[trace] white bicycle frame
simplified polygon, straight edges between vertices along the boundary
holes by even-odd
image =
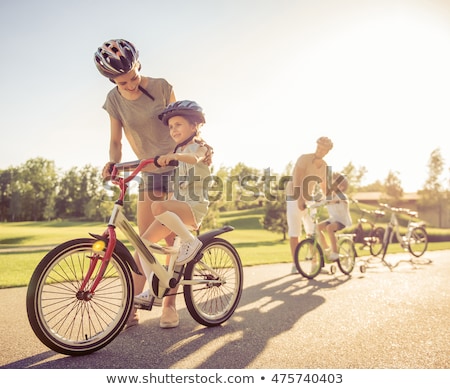
[[[122,164],[116,164],[115,170],[119,166],[128,168],[137,166],[130,176],[125,179],[119,179],[120,183],[121,196],[115,203],[108,224],[107,230],[99,240],[105,241],[106,237],[108,243],[104,257],[105,263],[109,262],[117,241],[116,230],[116,226],[122,232],[131,244],[138,252],[140,258],[150,264],[151,269],[159,280],[159,292],[157,297],[163,297],[166,289],[174,288],[178,285],[196,285],[200,284],[217,285],[223,284],[224,282],[216,271],[202,262],[202,266],[212,274],[216,278],[207,280],[201,279],[189,280],[179,279],[184,266],[176,265],[176,259],[178,255],[179,243],[179,238],[176,236],[174,246],[166,249],[170,249],[170,260],[167,268],[160,263],[151,252],[160,252],[151,248],[152,244],[148,241],[144,241],[134,229],[123,212],[123,200],[127,187],[127,183],[136,176],[137,172],[154,160],[152,159],[140,161],[134,161]],[[100,274],[94,284],[93,288],[94,290],[103,274]],[[178,273],[178,279],[174,277],[174,273]],[[154,295],[152,288],[150,288],[151,293]]]
[[[167,270],[159,263],[138,234],[134,229],[126,217],[123,212],[123,206],[119,204],[115,204],[108,225],[110,227],[115,227],[119,228],[132,245],[138,252],[141,258],[151,264],[152,270],[158,278],[163,288],[171,288],[176,286],[177,280],[172,277],[175,263],[176,255],[171,255],[171,259]],[[109,228],[109,234],[113,230],[115,235],[114,228]]]
[[[138,252],[141,258],[149,263],[153,271],[159,280],[160,284],[160,290],[164,290],[169,288],[173,288],[178,285],[196,285],[200,284],[219,285],[224,283],[219,274],[213,269],[202,262],[202,266],[218,279],[210,279],[206,280],[202,279],[184,280],[186,279],[178,280],[172,276],[181,270],[182,266],[176,265],[176,260],[178,252],[176,249],[179,245],[179,237],[175,238],[174,250],[171,252],[169,264],[167,270],[155,257],[152,253],[152,249],[148,247],[151,243],[142,239],[134,229],[126,217],[123,212],[123,206],[119,204],[115,204],[109,223],[109,234],[113,233],[115,238],[115,227],[119,228],[132,245]],[[155,296],[159,298],[164,296]],[[155,250],[155,252],[160,252]],[[153,292],[151,288],[149,289]]]
[[[389,207],[388,209],[391,211],[391,215],[388,227],[385,231],[385,235],[383,240],[383,244],[392,244],[394,233],[400,245],[404,248],[406,244],[407,245],[411,237],[411,234],[414,228],[423,226],[426,223],[422,222],[414,222],[410,219],[407,226],[407,230],[405,235],[401,235],[397,215],[397,213],[406,213],[406,211],[399,209]],[[408,212],[407,214],[410,216],[414,216],[414,213]],[[386,240],[389,239],[389,241]]]

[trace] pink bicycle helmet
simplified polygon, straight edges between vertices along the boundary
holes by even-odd
[[[133,69],[133,68],[138,61],[139,53],[131,42],[123,39],[114,39],[106,42],[100,47],[99,47],[94,56],[95,63],[100,73],[104,76],[111,79],[126,73]]]

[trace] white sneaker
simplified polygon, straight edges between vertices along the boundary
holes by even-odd
[[[187,263],[193,259],[199,250],[202,246],[202,242],[197,238],[196,238],[192,241],[183,242],[180,247],[179,254],[176,260],[176,264],[178,265],[182,265]]]
[[[136,296],[134,296],[134,304],[147,306],[151,304],[151,300],[153,297],[151,294],[149,289]],[[155,306],[162,306],[162,299],[156,298],[155,297],[152,305]]]
[[[333,261],[334,262],[338,260],[339,259],[339,255],[338,253],[332,252],[330,255],[330,261]]]

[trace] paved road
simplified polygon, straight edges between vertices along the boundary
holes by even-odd
[[[245,288],[241,303],[233,317],[221,327],[205,328],[194,321],[185,308],[183,298],[179,297],[181,324],[177,329],[163,330],[158,327],[159,308],[142,314],[142,324],[123,333],[104,349],[85,357],[70,357],[54,353],[41,344],[30,328],[26,317],[25,304],[26,288],[0,290],[0,367],[8,369],[37,368],[143,368],[162,369],[185,368],[206,369],[277,368],[368,368],[415,369],[450,368],[450,250],[425,253],[434,263],[414,268],[408,264],[402,264],[391,272],[387,267],[374,264],[365,274],[356,269],[351,276],[321,274],[314,280],[307,280],[298,275],[290,275],[291,264],[264,265],[245,268]],[[397,255],[388,257],[392,262],[401,258]]]

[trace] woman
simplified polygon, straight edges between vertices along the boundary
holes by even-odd
[[[105,42],[96,52],[94,56],[95,63],[100,73],[114,83],[115,87],[109,92],[103,107],[108,112],[110,119],[110,132],[109,161],[105,166],[102,173],[104,178],[108,178],[112,164],[122,161],[122,135],[123,133],[139,160],[169,153],[174,149],[175,143],[170,136],[166,126],[159,120],[158,115],[171,103],[176,101],[172,86],[166,80],[142,76],[140,72],[141,66],[138,51],[132,43],[123,39],[116,39]],[[174,169],[170,167],[164,167],[151,170],[143,173],[139,191],[139,200],[137,206],[137,222],[139,234],[143,234],[155,219],[150,209],[155,199],[164,199],[170,190],[171,177]],[[135,294],[141,293],[146,281],[146,277],[133,274]],[[166,314],[166,310],[170,315],[176,303],[170,298],[163,302],[162,320]],[[138,324],[139,318],[137,310],[133,308],[127,323],[128,328]],[[166,238],[167,245],[172,245],[173,240],[173,235]],[[134,256],[141,271],[142,268],[137,255]]]

